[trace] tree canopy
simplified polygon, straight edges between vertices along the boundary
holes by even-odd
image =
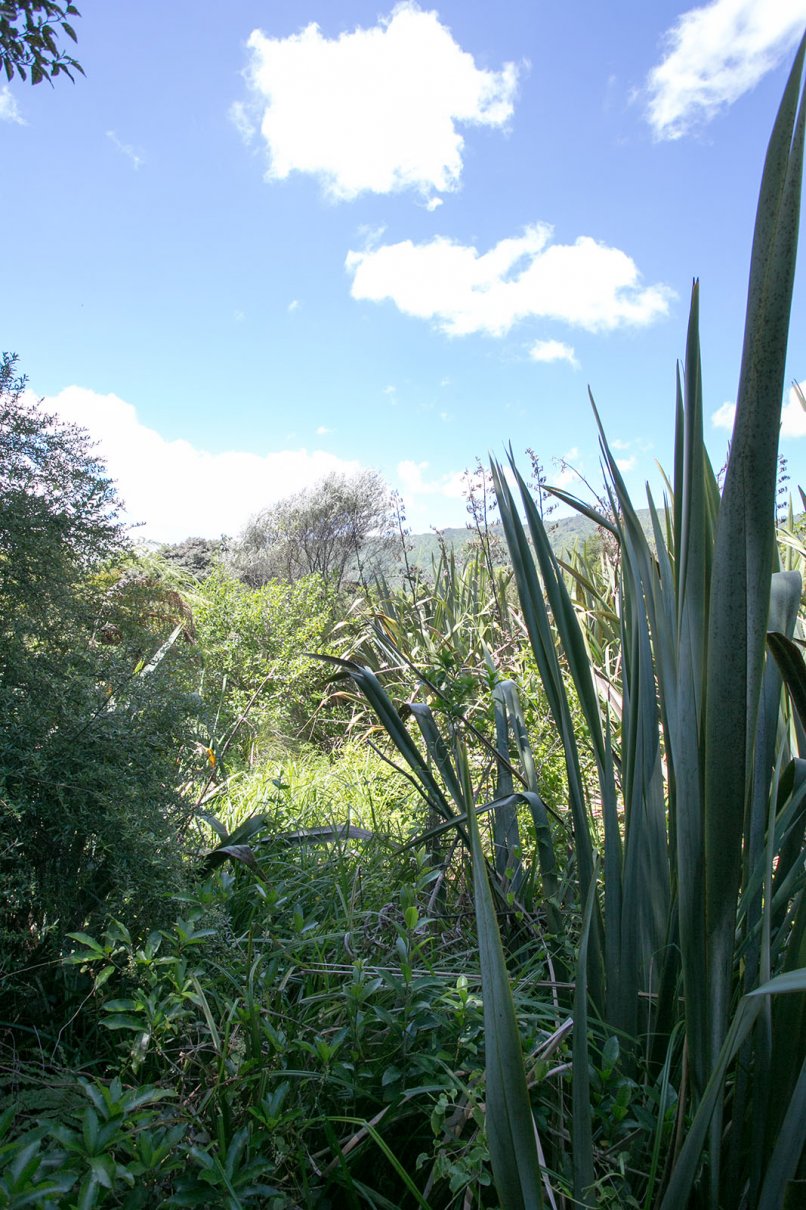
[[[392,517],[390,493],[383,479],[376,471],[366,469],[351,476],[332,473],[313,486],[286,498],[255,516],[244,530],[232,556],[232,564],[237,573],[247,584],[256,587],[275,579],[293,581],[307,575],[316,574],[338,587],[351,572],[360,580],[368,564],[374,561],[390,528]]]
[[[31,84],[37,84],[46,79],[50,82],[61,73],[72,79],[74,70],[84,75],[83,68],[74,58],[58,46],[57,36],[62,32],[73,42],[77,41],[76,33],[68,18],[81,16],[75,5],[51,0],[0,0],[0,67],[10,82],[16,74],[26,81],[30,72]]]
[[[8,625],[14,616],[19,621],[21,611],[46,620],[46,599],[53,605],[84,571],[122,549],[125,534],[118,519],[119,503],[113,483],[95,454],[87,432],[45,413],[26,390],[26,379],[17,373],[16,356],[6,353],[0,359],[0,604]]]
[[[72,928],[85,927],[93,912],[136,913],[148,899],[152,904],[179,868],[170,820],[182,807],[176,791],[177,751],[195,706],[184,667],[190,657],[176,643],[149,675],[143,671],[164,646],[167,632],[185,619],[168,592],[159,593],[132,569],[115,489],[86,432],[47,412],[29,393],[12,354],[0,357],[0,880],[5,888],[0,908],[0,971],[20,965]]]

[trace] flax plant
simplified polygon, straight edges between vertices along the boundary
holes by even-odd
[[[777,1208],[795,1194],[806,1136],[806,878],[802,851],[806,817],[806,743],[778,669],[782,665],[792,702],[806,711],[806,667],[793,642],[801,596],[800,575],[778,569],[775,536],[777,447],[800,206],[804,135],[803,40],[772,133],[763,175],[751,264],[746,329],[733,437],[722,497],[704,444],[698,284],[693,287],[685,363],[678,374],[674,474],[661,508],[649,497],[654,542],[645,536],[593,403],[609,497],[606,513],[558,490],[553,493],[593,519],[618,547],[612,590],[579,559],[563,567],[551,549],[540,506],[510,456],[509,473],[495,460],[491,470],[525,628],[564,753],[576,889],[576,913],[559,912],[551,829],[537,809],[539,794],[513,703],[497,692],[498,790],[491,804],[474,791],[456,719],[442,737],[427,706],[412,706],[426,758],[374,675],[353,662],[340,665],[362,689],[445,828],[458,829],[472,855],[485,1015],[488,1139],[498,1193],[503,1210],[519,1210],[561,1197],[556,1172],[571,1170],[574,1205],[594,1206],[605,1157],[597,1155],[589,1076],[595,1032],[621,1038],[625,1070],[658,1115],[630,1181],[631,1195],[642,1207]],[[495,849],[511,849],[508,810],[513,796],[533,809],[549,947],[578,946],[573,1004],[573,1114],[544,1151],[528,1117],[527,1087],[497,914],[505,885],[500,864],[485,861],[476,817],[481,808],[493,810]],[[512,783],[511,734],[522,781]],[[676,1106],[676,1129],[666,1129],[669,1106]],[[594,759],[596,789],[582,772]]]
[[[698,329],[699,287],[693,289],[685,364],[678,378],[674,492],[659,513],[650,495],[655,549],[647,541],[594,407],[613,510],[609,518],[564,493],[555,492],[609,530],[619,543],[620,674],[613,683],[612,661],[596,666],[602,651],[599,620],[578,607],[581,589],[590,598],[594,587],[574,568],[575,602],[548,542],[538,506],[510,457],[515,491],[498,463],[493,464],[499,506],[529,636],[566,749],[580,896],[592,912],[585,964],[590,1007],[609,1027],[641,1041],[648,1078],[663,1064],[672,1035],[682,1028],[686,1044],[671,1076],[678,1088],[682,1150],[665,1158],[663,1210],[687,1206],[779,1206],[796,1175],[806,1136],[804,1036],[784,1027],[802,1021],[805,946],[803,836],[806,763],[794,743],[782,702],[780,674],[765,650],[767,630],[792,638],[801,595],[800,575],[776,570],[775,521],[777,448],[800,206],[805,106],[798,107],[804,49],[801,45],[775,125],[763,174],[751,265],[746,329],[733,438],[721,499],[703,440],[703,403]],[[570,711],[557,645],[576,689],[596,760],[604,831],[603,876],[592,904],[594,835],[578,769],[578,741],[567,735]],[[578,1156],[592,1154],[587,1116],[575,1106],[573,1147]],[[580,1175],[574,1193],[583,1204],[595,1204]],[[641,1193],[648,1208],[660,1191],[649,1184]]]

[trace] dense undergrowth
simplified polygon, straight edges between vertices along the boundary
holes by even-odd
[[[0,368],[4,468],[0,475],[0,872],[0,1205],[12,1207],[498,1207],[777,1208],[803,1197],[806,1118],[805,944],[806,678],[802,644],[804,537],[793,515],[775,532],[777,441],[800,198],[804,116],[798,109],[801,51],[773,134],[759,208],[736,428],[722,490],[704,448],[696,285],[678,395],[676,460],[648,542],[600,427],[605,485],[600,503],[571,502],[599,524],[602,540],[559,561],[546,538],[542,479],[531,489],[513,464],[476,475],[469,504],[475,537],[461,561],[445,549],[427,576],[411,565],[403,539],[397,584],[335,589],[318,577],[248,589],[220,562],[200,580],[126,547],[111,488],[84,438],[31,406],[10,357]],[[503,563],[488,522],[497,506],[509,554]]]

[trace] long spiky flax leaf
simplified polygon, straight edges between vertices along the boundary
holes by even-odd
[[[763,664],[774,547],[774,518],[778,439],[799,220],[806,112],[799,102],[806,38],[798,51],[771,137],[762,180],[751,263],[746,328],[733,437],[716,532],[708,627],[704,786],[706,974],[709,994],[708,1065],[713,1068],[724,1038],[730,1005],[734,931],[745,811],[753,772],[753,753]]]

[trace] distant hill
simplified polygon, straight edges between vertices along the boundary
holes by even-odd
[[[555,553],[565,555],[576,545],[582,545],[596,534],[597,526],[581,513],[555,520],[550,518],[547,523],[548,535]],[[431,567],[432,561],[439,555],[439,537],[433,532],[409,535],[409,540],[412,548],[409,554],[409,561],[425,572]],[[463,549],[474,537],[474,531],[467,528],[447,528],[439,532],[447,547],[459,555]],[[637,513],[645,533],[651,538],[652,530],[649,509],[638,509]],[[500,537],[503,543],[503,531],[500,524],[491,528],[493,533]]]

